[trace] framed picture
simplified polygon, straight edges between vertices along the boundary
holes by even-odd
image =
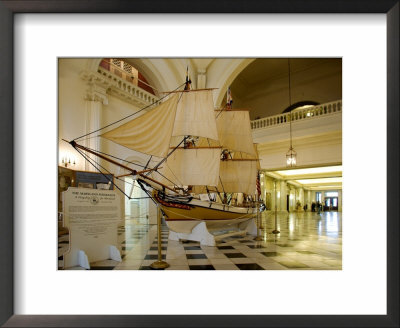
[[[399,76],[399,2],[395,0],[381,1],[374,0],[341,2],[336,0],[300,2],[294,0],[263,2],[240,1],[224,2],[197,2],[191,3],[180,1],[164,2],[159,0],[150,2],[101,1],[85,2],[56,1],[0,1],[0,57],[4,70],[0,77],[2,90],[0,99],[3,116],[1,134],[1,180],[4,184],[1,190],[0,248],[1,252],[0,291],[0,324],[7,326],[81,326],[86,327],[117,326],[166,326],[188,327],[207,326],[325,327],[332,326],[399,326],[398,299],[398,202],[399,160],[398,156],[399,104],[398,88]],[[134,32],[141,33],[161,50],[173,48],[201,26],[204,34],[199,34],[185,55],[202,56],[224,46],[226,53],[254,56],[267,55],[246,49],[246,35],[257,36],[258,42],[273,52],[273,46],[292,39],[286,37],[292,33],[315,33],[304,28],[301,16],[306,14],[307,22],[317,17],[312,14],[378,14],[386,24],[386,41],[372,46],[387,50],[387,69],[383,74],[387,89],[387,111],[383,114],[386,121],[386,173],[374,179],[386,179],[384,195],[376,205],[370,202],[369,206],[380,206],[387,209],[377,214],[382,220],[374,227],[363,227],[362,233],[386,230],[387,258],[374,257],[375,265],[385,268],[387,273],[387,289],[378,291],[380,297],[387,300],[386,313],[335,313],[331,308],[328,315],[313,315],[313,309],[288,313],[282,308],[272,312],[263,302],[274,299],[293,304],[294,299],[301,308],[301,299],[321,289],[329,290],[329,285],[297,285],[298,290],[285,290],[285,284],[293,283],[293,279],[284,280],[274,274],[247,276],[246,281],[236,282],[230,276],[228,285],[224,284],[227,278],[222,275],[207,275],[196,281],[203,289],[200,298],[181,287],[189,278],[180,275],[170,276],[176,284],[166,284],[162,277],[151,277],[158,285],[142,283],[135,296],[150,306],[146,311],[129,313],[114,305],[118,289],[109,291],[89,286],[93,276],[82,277],[88,290],[81,290],[83,300],[96,302],[88,294],[99,296],[109,308],[107,315],[87,315],[91,313],[104,313],[93,307],[89,310],[76,307],[67,315],[57,315],[57,307],[46,313],[25,311],[27,304],[23,299],[24,288],[36,291],[37,297],[42,297],[40,292],[53,287],[50,280],[47,285],[18,284],[24,277],[24,270],[32,269],[33,261],[22,264],[19,256],[22,246],[13,241],[27,235],[32,224],[45,217],[46,207],[56,207],[57,172],[51,169],[55,164],[54,140],[46,143],[56,129],[45,125],[58,125],[52,121],[48,122],[40,107],[32,106],[27,114],[29,119],[33,112],[43,123],[32,123],[13,108],[24,105],[24,97],[13,97],[14,92],[28,93],[35,85],[23,83],[14,84],[14,67],[18,71],[29,71],[24,62],[15,61],[24,49],[43,50],[36,45],[32,48],[13,44],[17,35],[29,43],[31,38],[44,32],[41,23],[49,17],[40,13],[56,15],[53,22],[70,17],[77,13],[133,13],[136,17],[124,16],[123,24],[128,19],[145,17],[145,28]],[[59,35],[66,47],[60,50],[59,56],[93,56],[89,48],[102,43],[105,57],[114,55],[107,44],[111,40],[102,34],[102,20],[96,23],[97,32],[85,37],[85,29],[94,19],[69,30],[70,36],[54,28],[54,39],[47,39],[46,43],[52,45]],[[382,21],[368,29],[369,15],[364,21],[355,21],[341,29],[341,33],[350,33],[352,26],[359,30],[360,39],[346,41],[347,46],[368,43],[368,32],[373,37],[377,28],[382,33]],[[56,109],[57,87],[43,89],[41,97],[44,107]],[[14,135],[14,124],[22,124],[27,134],[34,127],[38,134],[31,137],[40,151],[25,147],[23,129],[17,128]],[[216,308],[211,312],[206,300],[213,302],[217,299],[222,302],[235,302],[232,312]],[[36,189],[22,187],[32,171],[43,172]],[[180,294],[180,308],[172,313],[152,306],[169,303]],[[200,14],[193,16],[175,16],[174,20],[180,23],[173,28],[162,28],[168,13]],[[290,47],[297,55],[304,49],[317,51],[321,44],[303,44],[299,42]],[[272,29],[269,34],[259,30],[259,22],[268,19],[274,20],[279,29]],[[356,80],[352,80],[354,93],[363,99],[362,104],[366,104],[364,97],[372,100],[376,95],[357,88]],[[46,76],[46,66],[54,71],[56,57],[53,62],[35,63],[43,68],[43,75],[37,76],[37,83]],[[25,30],[14,24],[24,24],[26,17],[18,14],[29,13],[33,17],[31,29]],[[209,20],[211,15],[221,21],[213,21],[213,27],[220,26],[215,30],[207,30],[207,24],[195,26],[190,24]],[[274,285],[279,280],[283,293],[267,294],[268,286]],[[31,222],[24,226],[14,219],[25,215],[29,210]],[[143,44],[135,45],[135,33],[125,36],[134,49],[142,49]],[[359,286],[367,298],[374,282],[372,277],[368,285]],[[369,156],[373,161],[374,153],[364,152],[358,167],[367,167],[364,158]],[[43,262],[41,267],[36,267],[39,274],[56,268]],[[336,56],[342,56],[334,39],[329,52]],[[247,34],[237,35],[231,32],[239,22]],[[370,149],[361,142],[360,136],[352,137],[362,150]],[[354,296],[349,294],[342,294],[336,305]],[[373,86],[374,77],[361,75],[358,79],[369,80]],[[117,18],[114,23],[118,31],[125,30]],[[207,39],[217,34],[220,39],[214,39],[211,49]],[[360,110],[359,117],[368,117],[372,113]],[[354,131],[360,130],[365,119],[360,119]],[[350,69],[344,56],[344,75]],[[236,15],[214,16],[210,13],[231,13]],[[104,182],[98,181],[97,188],[105,188]],[[365,266],[365,276],[370,277],[369,267]],[[148,13],[164,14],[157,19]],[[151,55],[137,50],[137,56]],[[165,294],[154,294],[153,291],[162,289]],[[207,312],[202,312],[200,301],[205,305]],[[344,274],[352,270],[344,264]],[[60,187],[64,188],[68,182],[62,180]],[[370,70],[380,63],[371,62]],[[380,144],[371,144],[376,149],[381,149]],[[38,254],[39,259],[47,258],[45,254]],[[283,14],[300,14],[289,18]],[[71,41],[77,49],[68,48]],[[312,298],[321,303],[318,294]],[[179,35],[172,43],[171,35]],[[251,310],[255,307],[260,310],[256,314]],[[207,287],[206,282],[219,288]],[[332,20],[343,16],[329,16]],[[46,94],[52,100],[47,104]],[[348,239],[348,245],[357,241]],[[318,24],[324,24],[321,16]],[[70,38],[82,34],[82,38]],[[371,235],[362,241],[370,241]],[[365,277],[358,275],[360,281]],[[14,271],[14,263],[18,269]]]

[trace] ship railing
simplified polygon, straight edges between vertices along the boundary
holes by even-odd
[[[342,100],[339,100],[331,102],[322,104],[308,107],[304,107],[294,110],[290,113],[284,113],[255,120],[251,121],[251,129],[258,129],[270,127],[288,123],[291,118],[292,122],[301,120],[305,120],[312,119],[318,117],[330,115],[338,113],[342,111]]]

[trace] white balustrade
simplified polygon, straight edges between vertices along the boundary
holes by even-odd
[[[124,93],[127,97],[138,98],[142,103],[150,104],[155,102],[159,99],[156,96],[133,84],[121,78],[109,71],[101,67],[99,67],[97,72],[102,75],[102,77],[107,79],[112,83],[114,88],[118,89],[118,91]]]
[[[334,114],[342,111],[342,103],[341,99],[336,101],[322,104],[294,110],[290,113],[285,113],[273,116],[263,118],[256,120],[251,121],[251,129],[257,129],[266,128],[272,126],[276,126],[281,124],[285,124],[290,122],[290,114],[292,117],[292,122],[309,119]]]

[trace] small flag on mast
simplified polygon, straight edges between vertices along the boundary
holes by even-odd
[[[227,94],[227,103],[226,101],[227,107],[226,105],[227,109],[232,109],[232,105],[233,101],[231,93],[230,87],[228,87]]]
[[[187,67],[186,76],[186,80],[184,90],[190,90],[190,86],[191,82],[188,71],[188,65]]]

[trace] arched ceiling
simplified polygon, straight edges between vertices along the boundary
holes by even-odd
[[[287,58],[258,58],[245,67],[232,83],[231,88],[234,104],[234,108],[249,108],[252,119],[275,115],[283,112],[289,105],[289,70]],[[318,103],[322,103],[337,100],[342,98],[342,83],[341,85],[342,74],[341,59],[333,58],[290,58],[291,84],[291,104],[303,101],[313,101]]]

